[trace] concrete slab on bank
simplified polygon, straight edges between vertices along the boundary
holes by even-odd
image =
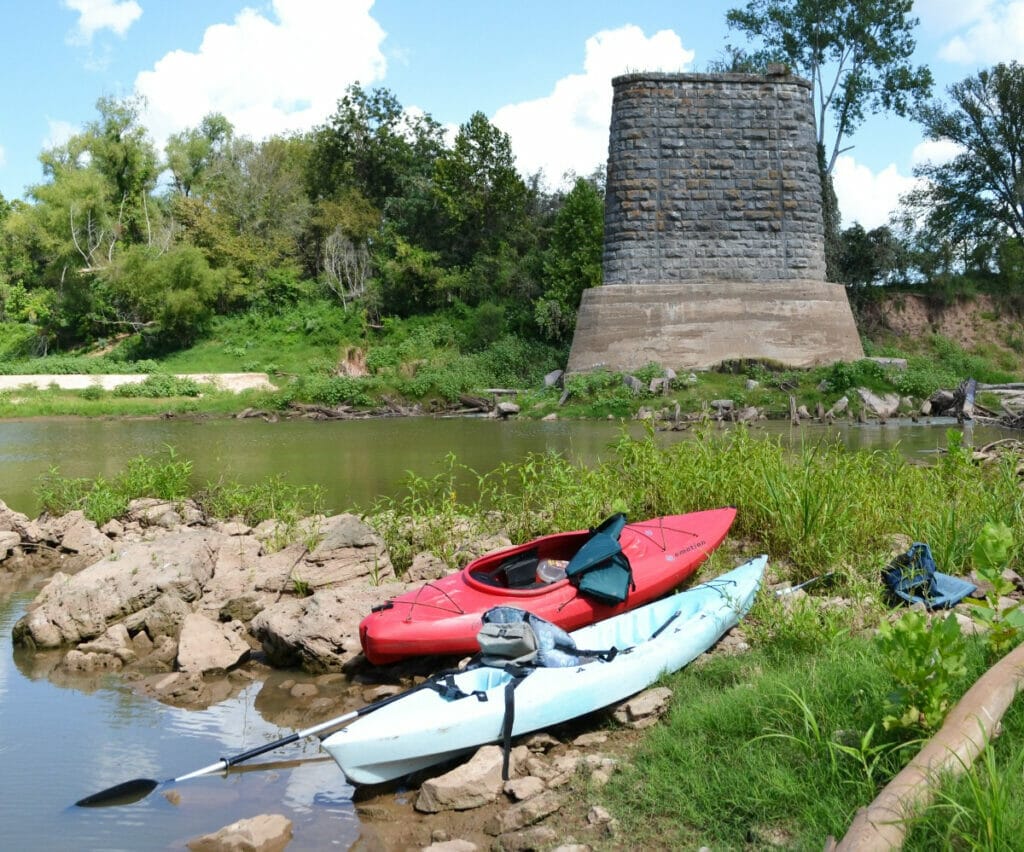
[[[98,386],[105,390],[111,390],[121,385],[141,383],[148,378],[148,374],[101,374],[97,375],[79,374],[47,374],[29,375],[0,375],[0,390],[37,389],[46,389],[52,387],[70,390],[83,390],[93,386]],[[220,390],[237,393],[246,390],[274,390],[275,386],[270,381],[267,373],[197,373],[195,374],[175,374],[177,378],[190,379],[198,383],[211,384]]]

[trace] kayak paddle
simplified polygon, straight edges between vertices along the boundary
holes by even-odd
[[[293,743],[299,740],[337,727],[353,719],[378,709],[412,692],[433,685],[429,680],[408,690],[385,698],[354,711],[311,727],[295,732],[288,736],[265,744],[233,756],[223,757],[215,763],[180,776],[160,782],[154,779],[138,778],[123,782],[80,799],[74,805],[81,807],[95,807],[130,804],[140,800],[157,788],[220,771],[270,751]]]

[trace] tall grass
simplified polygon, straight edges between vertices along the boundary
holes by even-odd
[[[172,500],[182,500],[190,491],[191,461],[179,458],[175,450],[168,446],[163,453],[150,456],[138,456],[129,460],[124,470],[110,480],[101,476],[94,479],[63,477],[57,468],[52,468],[38,480],[36,495],[42,510],[52,515],[60,515],[75,510],[81,510],[87,518],[100,525],[125,513],[131,500],[144,497]]]
[[[507,532],[514,542],[561,530],[591,527],[612,511],[625,511],[631,520],[730,505],[738,509],[731,535],[771,554],[776,567],[798,582],[834,568],[849,581],[877,584],[877,573],[888,560],[894,534],[930,543],[941,570],[955,574],[970,568],[970,548],[986,521],[1007,523],[1018,541],[1024,541],[1024,494],[1013,471],[1014,460],[993,466],[979,467],[959,445],[959,435],[952,435],[950,449],[935,466],[910,465],[896,452],[850,452],[836,442],[787,449],[780,441],[755,437],[742,427],[723,432],[708,430],[692,440],[660,448],[651,432],[637,440],[623,433],[610,457],[594,465],[578,464],[556,453],[534,454],[479,477],[478,498],[453,506],[453,488],[412,478],[405,497],[379,502],[373,513],[390,511],[418,520],[469,516],[480,529]],[[388,544],[401,550],[400,529],[391,524]]]

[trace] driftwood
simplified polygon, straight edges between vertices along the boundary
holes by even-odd
[[[967,770],[993,737],[998,734],[1000,720],[1018,692],[1024,689],[1024,645],[1019,645],[980,678],[949,713],[942,727],[909,764],[888,783],[870,805],[858,811],[848,831],[837,844],[831,837],[825,848],[831,852],[885,852],[902,847],[908,821],[931,801],[933,789],[939,782],[943,773],[959,774]]]
[[[466,394],[460,394],[459,400],[465,408],[473,409],[484,412],[488,412],[494,407],[491,401],[484,398],[471,396]]]

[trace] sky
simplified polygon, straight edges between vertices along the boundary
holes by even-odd
[[[525,175],[541,170],[553,187],[568,170],[585,176],[606,163],[613,76],[629,71],[706,71],[709,63],[723,59],[726,44],[743,44],[742,36],[726,27],[726,10],[746,5],[739,0],[363,0],[0,0],[0,191],[6,199],[24,198],[28,187],[43,180],[38,156],[97,118],[97,99],[144,94],[147,106],[142,120],[160,151],[168,134],[195,126],[211,111],[225,114],[239,134],[254,138],[309,129],[325,121],[350,83],[389,89],[406,109],[424,111],[453,130],[479,110],[509,135],[520,171]],[[928,64],[936,80],[935,94],[984,68],[1024,56],[1024,0],[916,0],[913,13],[918,18],[916,64]],[[949,156],[948,148],[924,141],[918,124],[891,116],[872,117],[857,131],[833,172],[844,228],[856,222],[869,229],[885,223],[903,193],[912,188],[914,164]]]

